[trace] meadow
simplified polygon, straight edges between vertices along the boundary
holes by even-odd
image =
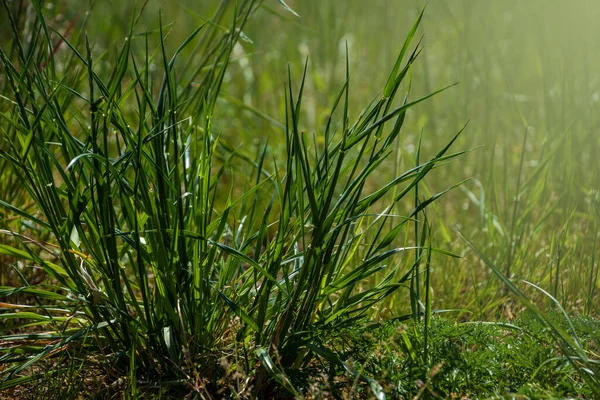
[[[600,394],[598,272],[600,199],[598,170],[600,83],[599,7],[595,1],[457,1],[383,0],[305,1],[253,0],[89,2],[4,0],[0,12],[0,181],[0,394],[9,398],[592,398]]]

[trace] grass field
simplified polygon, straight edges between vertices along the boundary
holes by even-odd
[[[600,212],[598,165],[600,88],[598,6],[595,1],[452,1],[380,0],[266,1],[128,2],[6,1],[0,9],[0,180],[0,388],[7,398],[325,398],[523,398],[574,397],[593,398],[600,393],[598,350],[598,219]]]

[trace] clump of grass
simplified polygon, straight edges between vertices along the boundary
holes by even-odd
[[[132,16],[131,27],[123,45],[116,48],[112,71],[96,70],[92,42],[86,37],[74,44],[47,26],[41,6],[33,1],[33,14],[11,16],[14,40],[12,48],[0,51],[5,77],[5,109],[1,156],[7,182],[21,182],[11,203],[3,199],[2,205],[11,212],[6,232],[13,240],[1,252],[42,269],[48,275],[42,287],[32,285],[20,271],[21,286],[1,288],[6,299],[18,292],[29,294],[29,304],[6,303],[5,307],[19,311],[2,314],[8,332],[25,332],[2,337],[11,344],[3,350],[8,367],[4,387],[21,382],[17,377],[39,361],[59,354],[77,346],[79,355],[101,353],[128,372],[133,393],[136,380],[151,382],[158,376],[184,377],[183,367],[194,362],[190,355],[206,353],[227,336],[230,316],[219,300],[220,291],[211,289],[217,276],[221,287],[237,265],[232,260],[216,262],[218,247],[211,243],[221,240],[227,221],[226,215],[216,214],[216,179],[228,165],[226,161],[214,175],[211,161],[217,144],[210,130],[211,117],[231,51],[248,16],[257,8],[254,1],[246,1],[235,7],[221,1],[211,22],[198,27],[169,59],[166,54],[162,23],[157,33],[159,46],[150,49],[150,33],[134,34],[137,15]],[[178,80],[173,69],[178,54],[197,37],[196,68]],[[51,44],[62,40],[70,51],[61,60],[56,59]],[[162,62],[164,76],[157,86],[150,70],[153,62]],[[229,11],[233,27],[223,33],[219,24]],[[19,27],[26,17],[27,36],[22,37]],[[178,117],[192,106],[195,112],[185,118]],[[189,92],[193,80],[196,91]]]
[[[42,362],[51,365],[49,375],[82,370],[95,361],[112,367],[116,384],[135,397],[154,387],[172,386],[200,394],[218,393],[220,380],[235,376],[236,384],[224,389],[240,395],[300,394],[305,388],[293,376],[318,361],[335,373],[341,369],[368,386],[378,399],[385,396],[379,383],[356,370],[323,344],[319,332],[334,332],[368,318],[371,308],[399,289],[407,286],[414,317],[425,312],[427,325],[430,313],[428,292],[429,262],[432,248],[426,223],[415,238],[398,247],[400,234],[446,191],[416,202],[410,215],[398,215],[396,209],[432,169],[462,154],[448,152],[460,131],[434,156],[382,185],[370,179],[393,151],[409,109],[439,92],[412,101],[409,96],[411,71],[421,47],[410,49],[421,15],[412,28],[382,91],[351,124],[349,94],[352,87],[347,58],[346,78],[322,131],[311,135],[302,130],[301,113],[306,70],[296,90],[290,72],[285,90],[285,164],[268,167],[269,147],[265,146],[254,158],[229,146],[212,127],[219,114],[219,95],[234,45],[242,36],[249,17],[262,5],[259,1],[245,0],[235,3],[220,1],[212,18],[198,28],[169,56],[163,22],[155,32],[135,32],[140,13],[132,15],[128,36],[110,52],[95,54],[93,40],[77,31],[69,39],[47,25],[43,7],[35,0],[27,13],[13,13],[5,0],[14,39],[12,47],[0,49],[4,79],[2,83],[2,143],[0,154],[3,187],[12,189],[0,201],[4,210],[1,253],[11,258],[18,281],[1,287],[4,331],[1,361],[6,375],[0,386],[2,390],[42,379],[35,366]],[[417,255],[404,271],[396,257],[415,251]],[[181,56],[192,43],[197,47],[184,68],[180,68]],[[36,285],[30,280],[32,267],[43,271],[43,281]],[[64,42],[65,54],[54,54],[56,41]],[[235,357],[220,363],[222,351],[234,352]],[[153,64],[161,65],[161,78],[151,72]],[[426,266],[426,282],[419,283],[422,264]],[[229,173],[236,181],[227,185],[221,178]],[[112,69],[102,69],[100,60],[107,60]]]

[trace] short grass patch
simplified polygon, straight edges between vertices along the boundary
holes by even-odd
[[[594,398],[596,392],[585,383],[587,377],[571,364],[569,358],[556,343],[550,330],[530,313],[526,312],[512,322],[481,322],[455,323],[442,318],[434,318],[430,327],[427,357],[424,356],[424,327],[422,323],[408,323],[388,322],[379,327],[347,332],[348,340],[356,345],[347,353],[362,370],[377,377],[391,398],[575,398]],[[600,322],[591,318],[578,317],[570,320],[584,348],[594,353],[598,351]],[[549,313],[550,318],[565,330],[570,326],[561,314]],[[337,341],[342,342],[343,333]]]

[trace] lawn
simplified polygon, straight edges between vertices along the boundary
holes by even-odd
[[[0,398],[532,398],[594,398],[600,394],[598,277],[599,149],[600,55],[597,21],[600,9],[595,1],[473,1],[251,0],[90,2],[2,0],[0,36]]]

